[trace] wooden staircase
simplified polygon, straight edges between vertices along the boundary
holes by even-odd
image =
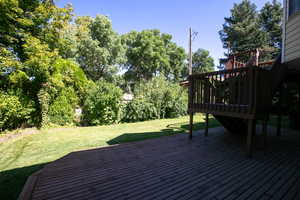
[[[250,62],[246,67],[200,74],[194,74],[189,76],[189,101],[188,110],[191,116],[190,125],[190,136],[192,139],[192,134],[193,114],[197,112],[211,114],[230,132],[235,133],[247,133],[247,153],[250,157],[252,154],[252,143],[255,132],[256,121],[259,120],[266,121],[268,118],[272,108],[272,98],[286,77],[287,75],[287,68],[281,64],[280,55],[277,60],[271,66],[261,67]]]

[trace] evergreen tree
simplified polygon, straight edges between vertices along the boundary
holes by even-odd
[[[221,39],[223,43],[223,47],[230,50],[231,52],[235,53],[262,47],[264,45],[265,39],[264,35],[260,28],[258,21],[258,14],[256,10],[256,5],[248,0],[244,0],[239,4],[234,4],[234,6],[231,10],[231,16],[225,18],[225,22],[223,25],[223,29],[219,32]]]
[[[259,22],[262,29],[266,35],[266,40],[267,38],[266,44],[270,47],[277,49],[281,48],[282,36],[281,22],[282,20],[282,8],[281,3],[276,0],[273,0],[272,4],[268,2],[267,2],[261,10],[259,16]]]

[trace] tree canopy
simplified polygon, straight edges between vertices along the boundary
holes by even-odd
[[[235,4],[231,10],[231,17],[225,17],[225,22],[223,25],[223,30],[220,31],[220,36],[223,43],[223,47],[230,50],[234,53],[251,49],[260,48],[263,44],[264,40],[263,36],[264,36],[260,30],[258,20],[258,14],[256,10],[256,5],[252,3],[248,0],[243,0],[240,4]]]
[[[262,9],[258,13],[256,5],[249,0],[243,0],[240,4],[235,4],[231,10],[231,16],[225,18],[225,22],[223,25],[223,29],[219,32],[221,40],[225,49],[229,49],[230,52],[234,53],[261,48],[268,49],[272,48],[275,50],[280,48],[281,38],[281,25],[282,11],[281,4],[275,0],[272,4],[267,2]]]
[[[77,28],[77,38],[78,42],[77,47],[77,54],[76,58],[81,67],[92,80],[96,81],[100,79],[105,79],[109,78],[118,71],[120,66],[124,61],[124,50],[121,44],[121,39],[117,33],[113,31],[111,22],[106,16],[102,15],[97,15],[94,19],[90,17],[80,17],[76,20]]]
[[[282,32],[281,25],[283,12],[281,3],[276,0],[272,0],[274,1],[271,3],[267,2],[261,10],[259,16],[259,22],[262,30],[266,36],[266,45],[267,45],[274,48],[274,49],[278,48],[277,49],[281,48],[282,38]]]
[[[26,109],[31,108],[23,117],[30,121],[22,121],[29,124],[43,126],[48,124],[51,118],[59,118],[66,114],[66,110],[62,109],[56,109],[55,112],[51,112],[54,105],[58,105],[62,108],[68,108],[69,115],[72,115],[74,111],[74,106],[80,102],[80,98],[83,97],[88,80],[78,64],[71,60],[62,58],[60,54],[61,48],[65,46],[61,32],[70,22],[72,18],[72,9],[69,5],[64,8],[59,8],[54,5],[52,1],[40,1],[36,0],[22,1],[9,1],[4,0],[0,2],[1,13],[4,17],[2,18],[1,31],[6,30],[1,33],[0,44],[0,56],[1,82],[0,89],[7,95],[16,100]],[[7,127],[0,127],[1,129]]]
[[[131,31],[131,32],[122,36],[122,39],[124,46],[125,44],[127,61],[124,66],[127,71],[126,71],[125,75],[126,79],[134,81],[139,80],[149,80],[158,75],[162,75],[171,80],[177,80],[180,78],[182,71],[184,67],[184,62],[186,58],[185,52],[183,48],[179,47],[173,42],[171,41],[172,37],[171,35],[162,33],[158,30],[145,30],[140,32],[135,31]]]
[[[214,71],[214,59],[209,55],[209,51],[203,49],[199,49],[195,52],[194,52],[192,57],[193,61],[193,66],[192,64],[193,72],[196,73],[203,73],[207,72]]]

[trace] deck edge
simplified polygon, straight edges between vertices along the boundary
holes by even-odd
[[[32,193],[34,189],[38,179],[40,172],[41,174],[42,169],[39,170],[28,177],[24,186],[18,198],[18,200],[30,200],[32,196]]]

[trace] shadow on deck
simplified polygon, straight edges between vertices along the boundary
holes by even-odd
[[[42,163],[35,165],[3,171],[0,171],[0,199],[10,200],[17,199],[25,183],[27,178],[32,174],[40,169],[48,163]],[[189,127],[187,123],[178,123],[174,124],[168,124],[167,129],[163,129],[157,132],[133,133],[126,133],[111,140],[107,142],[110,145],[120,144],[125,143],[143,140],[151,138],[155,138],[163,136],[169,136],[185,132],[187,131]],[[195,131],[200,129],[204,129],[205,123],[203,122],[197,122],[193,127]],[[210,121],[210,127],[216,127],[220,125],[218,121],[212,118]],[[197,119],[201,116],[197,116]]]
[[[283,136],[279,137],[271,135],[269,139],[268,152],[264,153],[260,147],[262,147],[261,138],[257,137],[255,154],[253,159],[246,158],[244,154],[244,136],[234,135],[226,133],[223,128],[212,128],[208,137],[204,137],[201,131],[196,134],[192,141],[188,140],[188,136],[184,134],[154,139],[71,153],[64,157],[47,165],[28,181],[21,195],[20,199],[148,199],[300,199],[300,141],[300,134],[283,131]],[[113,142],[123,140],[118,138]]]

